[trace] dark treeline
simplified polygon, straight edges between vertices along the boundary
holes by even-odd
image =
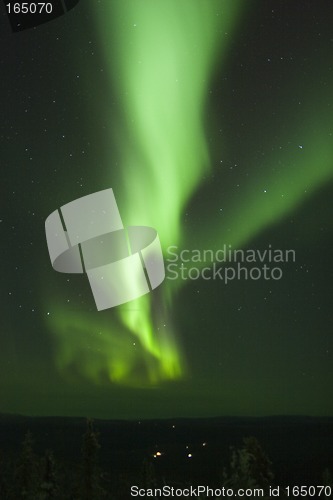
[[[35,453],[34,435],[28,430],[25,435],[19,453],[8,456],[0,452],[0,500],[49,500],[97,500],[102,499],[125,500],[130,497],[130,489],[133,484],[141,488],[153,490],[168,485],[177,488],[187,488],[191,485],[196,486],[203,483],[198,481],[198,475],[193,468],[193,477],[187,474],[187,478],[182,480],[182,470],[175,464],[167,469],[159,466],[163,459],[163,453],[158,451],[145,457],[139,467],[116,472],[109,470],[107,466],[100,464],[100,451],[103,444],[93,421],[88,418],[81,442],[81,446],[77,454],[78,460],[68,462],[55,456],[52,450],[47,449],[42,453]],[[275,475],[274,466],[256,437],[245,437],[240,447],[231,447],[225,460],[215,468],[209,476],[208,486],[214,488],[224,487],[234,490],[240,488],[249,489],[260,488],[265,491],[265,498],[269,498],[269,487],[283,486],[283,480]],[[333,479],[329,467],[323,469],[317,480],[317,485],[333,486]],[[201,466],[203,470],[207,464],[203,459]],[[188,453],[187,459],[192,459],[192,454]],[[279,498],[284,497],[282,493]]]

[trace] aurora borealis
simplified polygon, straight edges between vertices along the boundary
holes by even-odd
[[[330,261],[332,230],[333,129],[332,118],[332,34],[327,11],[333,12],[329,2],[266,2],[183,0],[102,1],[94,4],[82,0],[71,13],[37,29],[12,35],[3,17],[1,72],[3,76],[1,155],[6,191],[6,208],[1,224],[6,243],[3,287],[3,326],[0,336],[0,411],[48,415],[86,415],[123,418],[174,416],[292,414],[333,414],[330,390],[333,381]],[[217,280],[165,281],[159,289],[124,306],[96,313],[88,284],[79,276],[56,275],[49,266],[44,233],[44,220],[53,209],[76,198],[111,186],[114,190],[125,225],[149,225],[158,231],[165,255],[173,244],[181,249],[216,250],[223,247],[295,249],[296,262],[287,263],[281,281],[234,281],[227,286]]]
[[[233,29],[235,14],[239,8],[236,1],[225,13],[218,0],[209,3],[198,1],[195,9],[189,0],[160,4],[150,1],[140,4],[133,0],[127,3],[104,3],[98,14],[102,25],[101,33],[104,49],[108,49],[105,58],[109,69],[110,81],[114,80],[122,111],[120,123],[115,124],[113,116],[109,118],[113,130],[117,128],[118,148],[120,152],[120,197],[123,201],[122,215],[127,224],[138,224],[143,221],[158,229],[164,251],[171,242],[179,242],[181,231],[180,216],[203,171],[208,168],[209,159],[202,119],[212,63],[218,51],[222,54],[225,47],[218,43],[222,29]],[[112,332],[122,330],[122,324],[137,338],[137,350],[129,349],[126,331],[103,335],[107,340],[99,352],[103,352],[101,360],[79,361],[84,374],[90,376],[92,369],[96,378],[106,370],[111,382],[116,381],[137,386],[138,380],[147,385],[163,380],[180,378],[184,371],[184,360],[179,351],[162,291],[156,296],[146,295],[124,308],[119,308],[120,324],[108,325]],[[81,356],[76,348],[80,342],[75,342],[67,364]],[[80,322],[75,318],[64,324],[66,333]],[[88,330],[99,328],[98,316]],[[67,351],[68,343],[61,338],[61,348]],[[57,336],[62,327],[56,322],[54,330]],[[114,344],[115,336],[121,344],[120,352]],[[85,328],[79,335],[85,343]],[[62,362],[68,357],[62,352],[59,356]],[[162,15],[164,21],[161,27],[159,22]],[[169,197],[170,203],[162,202]],[[159,315],[154,317],[156,307]]]

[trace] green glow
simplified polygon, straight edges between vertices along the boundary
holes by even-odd
[[[131,332],[113,318],[110,325],[110,317],[106,315],[96,318],[95,313],[85,315],[81,313],[64,313],[58,308],[49,319],[51,326],[56,336],[58,346],[57,367],[62,373],[66,373],[70,376],[84,375],[97,384],[105,382],[123,383],[132,386],[143,387],[148,384],[155,384],[165,378],[178,378],[181,374],[178,364],[174,362],[175,357],[172,351],[172,344],[167,329],[157,330],[155,336],[147,324],[138,325],[133,323],[133,332]],[[128,313],[130,327],[131,317],[131,309]],[[167,343],[163,342],[165,338],[169,339]],[[137,307],[134,300],[132,306]]]
[[[271,158],[265,157],[262,161],[262,169],[258,169],[258,164],[248,168],[253,174],[245,185],[240,185],[238,190],[233,194],[232,200],[227,203],[222,199],[216,201],[215,210],[211,205],[210,221],[200,232],[199,244],[204,248],[219,249],[225,244],[230,244],[235,248],[245,245],[267,227],[278,222],[284,217],[295,210],[320,187],[333,178],[333,146],[332,135],[327,134],[327,125],[323,116],[327,115],[327,121],[330,122],[330,115],[322,109],[318,109],[318,122],[313,115],[313,108],[308,110],[308,120],[299,123],[298,116],[294,125],[289,124],[285,142],[286,146],[278,155],[274,153]],[[199,243],[197,238],[194,243],[192,233],[185,236],[188,248],[194,248]],[[222,213],[218,210],[222,204]]]
[[[178,241],[181,235],[180,218],[182,211],[194,189],[201,180],[205,170],[209,168],[209,157],[203,124],[204,112],[213,65],[218,56],[220,66],[239,7],[239,1],[202,0],[140,1],[131,0],[124,2],[105,2],[100,12],[103,44],[108,50],[110,76],[117,90],[123,112],[122,121],[114,124],[121,158],[119,169],[122,177],[121,192],[117,191],[122,215],[127,225],[146,224],[155,227],[158,231],[164,248],[172,242]],[[110,30],[116,33],[110,38]]]
[[[180,223],[182,213],[210,167],[210,162],[204,128],[204,114],[214,62],[218,60],[220,69],[240,8],[240,2],[215,0],[141,0],[112,1],[105,0],[97,10],[101,41],[105,51],[105,65],[121,114],[109,116],[110,143],[117,145],[119,160],[115,171],[113,153],[111,147],[104,186],[113,186],[125,225],[150,225],[158,231],[164,251],[171,245],[217,249],[228,243],[237,248],[246,244],[261,231],[293,211],[315,190],[332,176],[332,137],[325,136],[326,124],[321,121],[328,111],[308,109],[307,121],[295,116],[296,126],[287,125],[283,150],[263,158],[260,169],[249,154],[248,165],[251,175],[245,185],[234,191],[228,200],[211,200],[209,214],[199,229],[186,234]],[[182,282],[163,283],[160,291],[145,296],[123,307],[102,316],[97,313],[86,320],[82,320],[82,312],[70,314],[60,311],[50,319],[58,347],[57,365],[62,372],[76,371],[97,383],[108,381],[140,387],[186,376],[186,363],[173,326],[170,310],[175,291]],[[315,115],[321,120],[314,124]]]
[[[218,56],[220,64],[239,10],[239,0],[170,0],[166,1],[140,0],[115,1],[107,0],[98,5],[100,33],[105,52],[106,66],[118,97],[122,115],[116,122],[110,112],[111,141],[117,143],[121,160],[117,173],[121,179],[118,184],[114,185],[114,175],[107,174],[106,183],[114,188],[125,225],[149,225],[157,229],[164,249],[179,242],[181,233],[180,220],[183,209],[202,178],[204,171],[209,168],[209,156],[203,124],[204,112],[212,69]],[[118,310],[120,321],[110,320],[106,334],[97,335],[101,321],[98,315],[88,321],[81,321],[80,315],[70,316],[59,311],[52,323],[57,338],[59,370],[77,365],[77,370],[96,382],[105,376],[112,381],[131,385],[154,384],[162,380],[178,379],[186,373],[185,361],[178,346],[166,305],[171,291],[165,286],[164,298],[160,292],[147,295]],[[94,348],[92,356],[81,355],[91,335]],[[113,162],[113,154],[110,150],[110,166]],[[139,344],[134,348],[131,337]]]

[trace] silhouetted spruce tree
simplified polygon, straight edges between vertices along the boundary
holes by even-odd
[[[37,491],[38,479],[38,463],[37,458],[33,450],[33,440],[31,432],[28,431],[25,436],[22,446],[21,454],[16,468],[15,475],[16,499],[35,500]]]
[[[88,419],[85,433],[83,437],[82,454],[81,483],[81,495],[83,500],[96,500],[102,498],[103,494],[103,490],[100,483],[100,477],[98,469],[98,452],[100,448],[99,439],[99,434],[95,430],[93,426],[93,419]]]
[[[148,459],[144,459],[142,466],[141,473],[141,480],[140,482],[142,486],[142,488],[146,489],[151,488],[155,488],[156,486],[156,476],[154,467],[153,463],[149,460]]]
[[[257,439],[253,437],[248,437],[243,440],[243,447],[239,449],[232,448],[232,453],[230,466],[230,470],[228,473],[224,468],[223,475],[223,482],[224,486],[234,489],[241,488],[263,488],[265,492],[268,491],[268,487],[272,485],[274,475],[271,469],[271,462],[264,452]]]
[[[4,499],[7,498],[8,495],[7,494],[6,479],[9,479],[5,477],[5,476],[2,457],[0,455],[0,499]]]
[[[329,468],[325,468],[322,474],[322,484],[325,486],[331,486],[333,489],[333,476]]]
[[[45,454],[42,465],[42,471],[41,478],[38,490],[38,494],[37,496],[38,500],[44,500],[55,499],[59,498],[59,487],[57,475],[56,466],[53,454],[51,451],[47,451]]]

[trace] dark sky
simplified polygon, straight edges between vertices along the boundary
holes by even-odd
[[[143,0],[143,12],[135,11],[133,0],[91,2],[83,0],[71,12],[49,23],[13,35],[4,8],[0,4],[0,133],[2,274],[1,285],[2,318],[0,334],[0,411],[36,415],[77,415],[113,418],[237,415],[332,415],[333,355],[332,302],[333,56],[332,2],[325,0],[211,2],[211,17],[195,12],[203,2],[161,0],[169,14],[157,13],[150,0]],[[282,270],[281,279],[232,279],[190,279],[187,273],[174,284],[166,261],[167,278],[160,288],[139,302],[138,310],[131,304],[97,313],[86,276],[55,273],[49,260],[44,227],[46,216],[65,203],[112,186],[128,224],[152,225],[159,231],[166,260],[171,245],[192,261],[182,263],[199,274],[205,266],[210,277],[215,266],[194,260],[204,250],[241,249],[254,252],[295,250],[295,261],[264,263]],[[178,68],[174,78],[180,79],[179,104],[168,83],[171,69]],[[206,166],[194,165],[205,149],[209,160]],[[129,36],[129,26],[140,29],[140,21],[146,29]],[[248,273],[263,262],[244,263]],[[159,119],[148,125],[155,111]],[[138,157],[135,168],[128,159]],[[195,121],[199,115],[203,133]],[[174,270],[181,271],[179,259]],[[170,150],[170,166],[165,160]],[[141,163],[152,163],[150,170]]]

